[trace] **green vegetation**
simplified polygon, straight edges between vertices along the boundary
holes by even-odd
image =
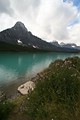
[[[30,93],[27,97],[26,107],[25,111],[29,118],[27,119],[34,120],[79,120],[80,118],[80,58],[76,57],[74,58],[68,58],[63,61],[62,60],[58,60],[51,64],[48,69],[41,73],[40,77],[36,85],[36,87],[33,92]]]
[[[27,117],[24,113],[25,104],[26,98],[26,96],[18,96],[14,99],[10,100],[6,100],[6,99],[2,102],[0,104],[0,120],[26,120],[27,118]]]
[[[7,120],[9,115],[13,109],[14,108],[14,104],[12,102],[5,100],[2,102],[0,102],[0,120]]]

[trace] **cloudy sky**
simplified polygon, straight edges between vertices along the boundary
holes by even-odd
[[[0,0],[0,31],[4,30],[4,29],[12,27],[17,21],[20,21],[24,23],[28,30],[32,32],[33,34],[38,36],[45,40],[49,41],[58,40],[59,42],[63,42],[62,41],[67,43],[72,42],[70,43],[75,43],[78,45],[80,45],[80,0]]]

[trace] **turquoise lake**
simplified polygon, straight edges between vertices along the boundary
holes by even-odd
[[[0,52],[0,88],[7,85],[19,82],[21,81],[24,82],[35,76],[37,73],[43,70],[48,67],[51,62],[56,60],[59,59],[64,59],[68,57],[79,56],[80,58],[80,54],[62,53],[58,53],[46,52],[42,53],[36,52],[37,53],[32,52],[30,53],[26,52],[22,53],[18,52]]]

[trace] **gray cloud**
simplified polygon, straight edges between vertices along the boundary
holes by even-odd
[[[48,41],[52,40],[56,40],[66,42],[70,41],[72,42],[76,41],[79,45],[80,43],[79,38],[80,40],[80,35],[78,34],[77,34],[80,30],[79,31],[80,26],[80,22],[76,25],[78,26],[73,27],[71,27],[75,25],[70,26],[69,27],[70,23],[74,23],[75,19],[78,21],[80,21],[80,14],[76,6],[73,5],[72,2],[68,2],[68,1],[64,3],[63,0],[0,0],[0,13],[6,13],[2,16],[1,15],[0,22],[2,25],[0,29],[9,28],[7,27],[12,27],[18,20],[23,22],[28,29],[29,30],[35,35],[44,39]],[[14,11],[14,16],[10,17],[6,15],[4,15],[6,14],[13,15],[13,11]]]
[[[9,0],[0,0],[0,14],[7,14],[11,16],[12,16],[13,12],[13,8],[12,10],[10,2]]]

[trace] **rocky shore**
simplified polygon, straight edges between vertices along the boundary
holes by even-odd
[[[5,87],[2,88],[4,89],[0,89],[0,94],[1,92],[0,96],[2,97],[2,93],[6,94],[5,95],[5,98],[8,99],[14,99],[19,96],[22,95],[28,94],[28,93],[34,89],[37,82],[42,75],[42,73],[38,73],[35,77],[33,77],[28,80],[29,79],[24,80],[24,83],[23,80],[20,82],[14,83]],[[1,97],[0,99],[2,99]]]

